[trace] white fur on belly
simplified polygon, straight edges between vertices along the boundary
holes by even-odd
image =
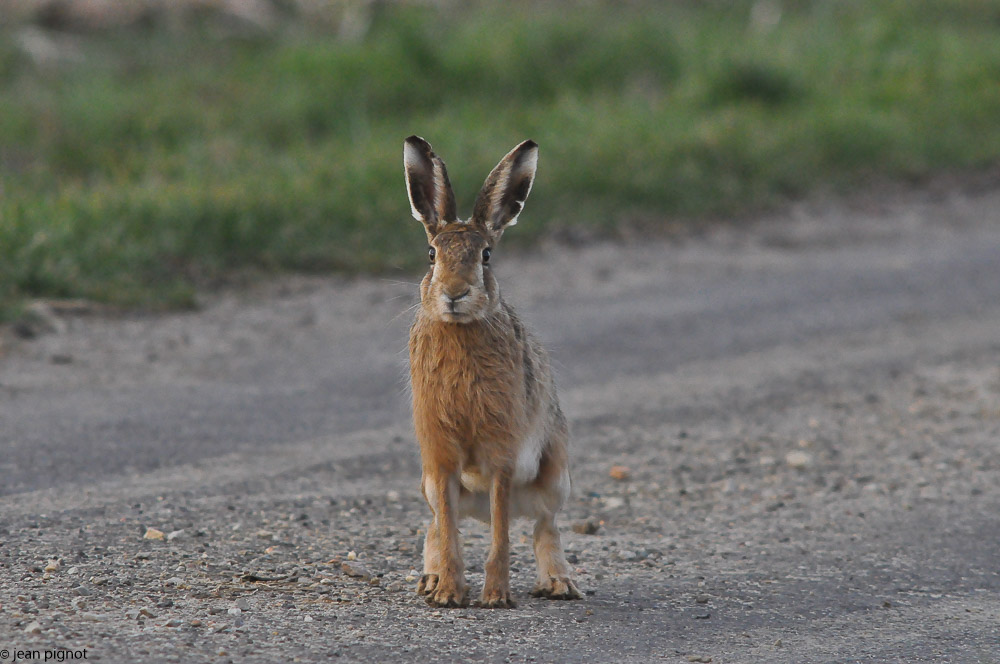
[[[536,424],[529,435],[522,441],[516,461],[513,482],[517,484],[524,484],[532,481],[538,476],[539,464],[546,438],[542,427]]]

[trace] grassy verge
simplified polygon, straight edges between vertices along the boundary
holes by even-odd
[[[292,25],[267,36],[221,37],[212,29],[115,31],[76,37],[77,59],[54,66],[34,64],[18,46],[19,32],[0,32],[0,310],[32,296],[91,298],[128,306],[176,306],[191,303],[194,288],[239,269],[374,271],[410,267],[422,261],[422,231],[409,217],[402,181],[401,141],[412,132],[428,138],[449,163],[461,210],[468,214],[475,191],[497,158],[527,136],[541,143],[539,178],[513,242],[528,242],[554,226],[583,225],[608,229],[634,218],[703,217],[760,209],[820,188],[848,189],[872,175],[914,179],[941,169],[974,169],[996,163],[1000,154],[1000,2],[981,0],[890,0],[879,2],[789,2],[657,3],[567,9],[566,5],[505,4],[503,8],[445,11],[411,6],[385,9],[361,41],[339,40],[321,30]]]

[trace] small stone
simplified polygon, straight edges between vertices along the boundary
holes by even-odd
[[[610,477],[618,481],[625,481],[631,478],[631,471],[629,467],[622,465],[616,465],[611,467],[609,474]]]
[[[130,621],[134,621],[139,619],[140,615],[140,610],[132,609],[125,612],[125,617]]]
[[[165,623],[164,626],[169,627],[179,627],[183,625],[183,621],[176,618],[172,618]]]
[[[625,498],[618,496],[611,496],[604,498],[605,508],[612,509],[618,509],[625,506],[626,502]]]
[[[273,539],[274,535],[273,532],[266,530],[261,529],[256,532],[256,536],[263,539],[269,539],[267,540]]]
[[[307,615],[304,618],[304,622],[305,622],[309,623],[314,621],[314,620],[311,616]]]
[[[202,626],[202,621],[199,619],[192,619],[189,623],[190,626],[194,627],[198,627]]]
[[[87,602],[83,597],[78,597],[72,601],[72,605],[75,609],[80,610],[87,608]]]
[[[42,627],[40,623],[34,620],[25,627],[24,632],[28,634],[40,634],[42,631]]]
[[[58,560],[50,560],[46,566],[44,567],[44,571],[49,573],[58,571],[61,567],[61,566]]]
[[[144,539],[157,540],[165,540],[165,533],[159,529],[148,527],[143,537]]]
[[[171,532],[166,536],[167,541],[172,541],[179,538],[184,536],[185,532],[182,528]]]
[[[591,519],[586,519],[588,520],[574,523],[571,527],[573,531],[579,534],[590,535],[596,534],[600,528],[600,524],[595,520]]]
[[[799,450],[786,453],[785,461],[788,466],[798,469],[803,469],[812,465],[812,456],[806,452]]]
[[[398,502],[400,499],[400,493],[395,490],[389,490],[386,495],[388,501],[393,502]]]
[[[639,555],[635,552],[630,550],[623,550],[618,553],[619,559],[626,561],[633,561],[637,559]]]
[[[707,664],[713,662],[712,657],[708,656],[700,655],[691,655],[687,657],[687,661],[692,662]]]
[[[227,610],[228,615],[235,616],[241,616],[242,612],[242,610],[238,607],[232,607]]]
[[[164,583],[169,586],[180,586],[185,582],[179,577],[175,576],[167,579]]]
[[[380,586],[381,581],[379,577],[375,576],[374,576],[370,578],[368,582],[370,586]]]
[[[416,576],[412,574],[408,574],[405,578],[405,582],[411,583],[417,579],[417,577]]]
[[[371,572],[361,564],[356,562],[344,562],[341,566],[343,573],[352,578],[359,578],[365,581],[369,581],[372,577]]]
[[[236,607],[237,607],[243,611],[247,611],[251,608],[249,603],[246,598],[238,598],[235,603]]]
[[[84,621],[91,622],[102,622],[105,618],[103,615],[94,613],[84,612],[79,614],[79,618]]]
[[[357,555],[355,551],[354,552],[353,550],[348,553],[347,558],[349,561],[353,561],[357,559]]]
[[[139,614],[145,617],[152,619],[157,617],[156,614],[152,613],[149,609],[145,608],[140,608],[138,611]]]
[[[780,639],[775,640],[773,644],[774,648],[781,648],[783,645],[782,639],[778,638]]]

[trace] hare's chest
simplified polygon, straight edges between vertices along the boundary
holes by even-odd
[[[500,349],[457,335],[422,335],[416,329],[410,342],[410,363],[415,417],[447,424],[464,438],[480,439],[506,437],[510,430],[517,428],[517,420],[522,417],[523,381],[519,364]]]

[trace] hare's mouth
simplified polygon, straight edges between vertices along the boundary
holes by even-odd
[[[456,311],[447,311],[441,313],[441,318],[444,322],[457,323],[468,323],[473,321],[475,317],[468,313]]]

